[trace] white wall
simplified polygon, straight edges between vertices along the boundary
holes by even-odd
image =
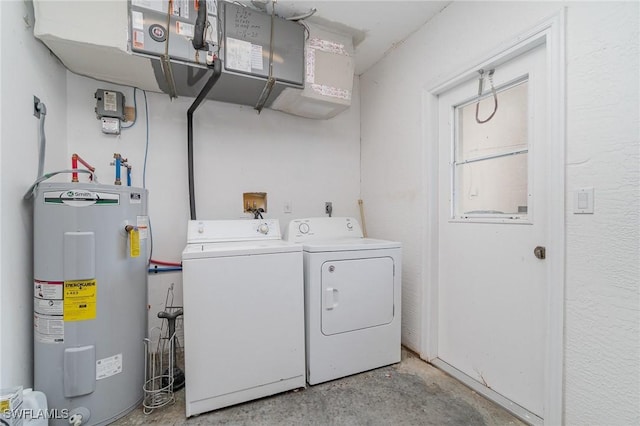
[[[2,56],[3,48],[1,40],[2,40],[0,32],[0,166],[2,163],[2,116],[2,104],[3,92],[2,65],[3,61]],[[2,208],[3,204],[2,199],[2,187],[3,177],[0,168],[0,241],[3,240],[4,233],[2,227]],[[2,253],[2,246],[0,243],[0,308],[5,297],[2,292],[3,287],[2,284],[2,272],[3,268]],[[4,351],[2,346],[0,344],[0,366],[2,365],[4,356]],[[1,367],[0,368],[0,388],[4,387],[4,381],[2,380],[3,374]],[[5,323],[0,312],[0,331]],[[0,23],[2,23],[2,11],[3,9],[0,3]],[[0,343],[4,336],[0,333]]]
[[[30,202],[23,202],[22,196],[36,177],[38,158],[37,140],[39,122],[33,115],[33,95],[38,96],[47,108],[46,130],[47,140],[47,159],[44,171],[58,170],[63,166],[63,159],[66,154],[66,71],[41,43],[37,42],[32,35],[33,16],[30,2],[2,2],[0,4],[1,16],[0,37],[2,58],[0,79],[2,122],[0,133],[1,173],[0,197],[1,201],[0,244],[2,256],[0,262],[0,387],[23,385],[29,387],[32,383],[32,309],[33,305],[32,232],[32,210]]]
[[[305,119],[266,109],[259,115],[250,107],[205,101],[194,114],[194,139],[196,206],[198,219],[232,219],[248,217],[242,210],[242,192],[267,192],[267,218],[279,218],[282,230],[292,218],[324,215],[324,201],[333,201],[334,216],[358,215],[357,200],[359,196],[360,116],[356,78],[354,101],[350,109],[334,118],[324,121]],[[150,135],[146,182],[149,193],[149,210],[154,236],[153,258],[179,262],[186,240],[186,229],[189,213],[186,137],[187,133],[186,112],[194,99],[180,98],[170,101],[167,94],[148,93]],[[68,117],[68,156],[75,152],[96,167],[100,183],[113,183],[114,170],[108,165],[116,151],[128,158],[133,167],[133,186],[141,186],[146,132],[143,94],[138,90],[138,121],[132,129],[124,130],[119,137],[102,134],[94,112],[95,102],[94,93],[97,88],[115,89],[125,93],[127,105],[133,105],[133,89],[114,85],[82,77],[69,72],[67,77]],[[163,307],[168,286],[175,282],[176,303],[181,303],[181,273],[167,273],[149,276],[151,319]],[[284,202],[292,202],[292,214],[283,213]]]
[[[639,424],[640,416],[639,218],[639,50],[638,46],[639,6],[637,2],[617,3],[568,2],[567,10],[567,167],[565,346],[565,420],[567,424],[599,424],[616,425]],[[426,87],[537,24],[560,9],[561,3],[485,2],[455,2],[361,76],[362,164],[362,195],[367,208],[368,228],[372,237],[399,239],[403,242],[403,343],[416,350],[421,348],[422,325],[421,298],[427,277],[422,274],[422,265],[429,255],[421,237],[428,222],[425,213],[424,142],[421,97]],[[572,191],[585,186],[595,186],[595,215],[572,215]]]

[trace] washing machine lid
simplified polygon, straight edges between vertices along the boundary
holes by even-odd
[[[302,252],[302,246],[286,242],[282,240],[259,240],[257,241],[243,241],[210,243],[196,243],[188,244],[183,251],[182,256],[182,260],[214,258],[220,257],[239,256],[258,255],[297,252]]]
[[[352,239],[322,240],[308,241],[303,244],[303,250],[306,252],[328,252],[347,251],[370,250],[389,249],[400,248],[402,243],[392,241],[368,238],[354,238]]]

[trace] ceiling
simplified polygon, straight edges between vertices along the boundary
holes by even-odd
[[[315,13],[307,20],[353,36],[355,49],[355,72],[358,76],[363,73],[379,60],[398,43],[402,41],[450,4],[452,1],[402,1],[380,1],[374,0],[362,1],[323,0],[319,1],[309,0],[278,0],[275,6],[276,14],[284,18],[294,17],[308,13],[313,8],[317,9]],[[271,12],[271,0],[246,0],[242,3]]]

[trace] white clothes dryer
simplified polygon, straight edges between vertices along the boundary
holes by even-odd
[[[183,282],[185,372],[185,404],[187,417],[231,405],[305,386],[304,319],[302,252],[300,246],[282,241],[278,220],[190,221],[188,225],[188,243],[182,254]]]
[[[284,238],[290,242],[300,243],[303,247],[304,268],[307,382],[312,385],[399,362],[401,357],[401,243],[392,241],[364,238],[359,223],[354,218],[332,217],[291,220]]]

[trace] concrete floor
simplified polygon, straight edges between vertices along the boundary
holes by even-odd
[[[436,425],[524,425],[518,419],[449,376],[419,359],[412,353],[403,349],[401,363],[338,380],[245,403],[185,419],[184,390],[176,392],[176,404],[158,409],[146,416],[140,407],[112,425],[125,426],[149,424],[174,425],[202,425],[219,424],[242,425]]]

